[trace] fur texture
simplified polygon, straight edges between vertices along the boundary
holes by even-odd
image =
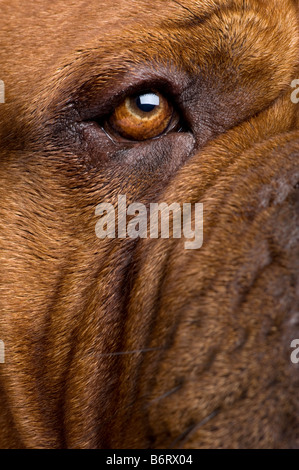
[[[299,369],[290,360],[290,342],[299,336],[299,151],[298,106],[291,103],[291,81],[299,76],[297,0],[153,0],[30,1],[2,0],[0,20],[0,79],[5,82],[6,103],[0,106],[0,339],[5,342],[6,363],[0,365],[0,446],[7,448],[216,448],[283,448],[299,446]],[[101,202],[117,203],[118,194],[126,194],[129,202],[204,202],[204,245],[199,251],[185,251],[182,240],[98,240],[95,235],[95,206]],[[151,141],[114,145],[93,121],[111,111],[121,96],[147,88],[158,88],[174,100],[186,124],[183,132],[173,132]]]

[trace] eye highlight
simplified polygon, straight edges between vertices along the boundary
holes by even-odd
[[[122,103],[115,109],[113,113],[106,122],[106,130],[111,133],[116,134],[124,138],[135,141],[142,141],[155,138],[167,131],[174,128],[178,123],[179,119],[172,106],[164,96],[158,92],[151,91],[135,95],[126,97]]]

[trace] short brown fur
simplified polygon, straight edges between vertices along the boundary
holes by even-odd
[[[298,78],[299,46],[297,2],[288,0],[217,0],[145,1],[123,0],[27,1],[3,0],[0,9],[0,78],[6,85],[6,103],[0,105],[0,339],[5,343],[6,361],[0,367],[0,448],[268,448],[299,447],[299,370],[290,360],[290,342],[299,336],[299,146],[298,107],[291,102],[291,80]],[[98,240],[95,235],[95,206],[104,201],[116,204],[118,194],[126,194],[129,202],[204,202],[204,245],[199,251],[185,250],[182,240]],[[115,146],[105,135],[84,124],[100,111],[105,114],[115,97],[133,89],[136,83],[159,86],[176,100],[189,129],[134,146]]]

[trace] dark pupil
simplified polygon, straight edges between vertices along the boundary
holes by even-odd
[[[136,99],[136,104],[139,109],[143,112],[148,113],[154,110],[159,104],[159,96],[153,93],[146,93],[148,94],[139,95]]]

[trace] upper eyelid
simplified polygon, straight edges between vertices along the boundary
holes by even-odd
[[[161,85],[152,87],[147,83],[142,84],[142,83],[133,87],[128,90],[123,90],[112,97],[112,98],[109,102],[96,117],[96,115],[92,116],[95,117],[103,119],[110,117],[109,116],[113,113],[115,109],[123,103],[126,98],[131,97],[137,96],[146,92],[153,93],[159,93],[167,99],[172,105],[175,110],[179,111],[179,106],[175,97],[170,93],[165,91],[166,86]],[[89,120],[88,116],[87,119],[82,120]]]
[[[166,70],[162,73],[152,68],[139,66],[135,71],[134,69],[111,76],[111,79],[101,84],[99,79],[90,80],[81,86],[74,99],[79,116],[84,120],[89,120],[97,116],[107,116],[127,97],[146,91],[156,91],[162,94],[173,106],[177,111],[184,110],[180,101],[180,96],[190,81],[188,76],[183,72],[178,71],[175,75],[172,70]]]

